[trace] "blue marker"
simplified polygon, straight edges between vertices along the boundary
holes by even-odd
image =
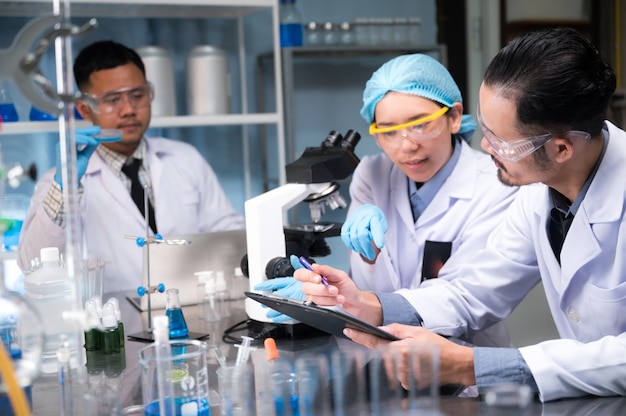
[[[310,271],[313,271],[313,269],[310,263],[307,261],[305,257],[301,256],[300,255],[299,260],[300,264]],[[321,276],[321,282],[326,286],[330,285],[324,276]]]

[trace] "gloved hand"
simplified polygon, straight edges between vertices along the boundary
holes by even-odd
[[[305,295],[301,289],[303,283],[290,276],[288,277],[280,277],[266,280],[266,281],[256,285],[253,289],[258,290],[272,290],[274,295],[301,300],[305,300]],[[271,309],[267,312],[266,316],[276,323],[286,322],[287,321],[292,320],[292,318],[277,311]],[[302,267],[297,256],[291,254],[290,259],[291,266],[296,270]]]
[[[89,127],[81,128],[77,129],[75,135],[77,148],[76,159],[77,179],[79,183],[86,170],[90,158],[100,142],[92,136],[99,134],[102,129],[98,126],[91,126]],[[62,188],[62,173],[60,149],[60,143],[58,143],[56,149],[56,170],[54,179]]]
[[[360,254],[372,262],[376,256],[375,251],[371,244],[372,240],[376,246],[381,250],[384,246],[384,235],[387,230],[387,222],[384,213],[376,206],[369,204],[365,204],[355,209],[352,213],[346,220],[341,229],[341,238],[345,245],[352,250]]]

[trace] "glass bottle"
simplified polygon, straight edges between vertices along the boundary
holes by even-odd
[[[279,14],[280,16],[280,43],[281,47],[302,46],[303,42],[303,27],[301,15],[295,4],[296,0],[280,0]]]
[[[230,316],[229,293],[225,276],[223,271],[217,271],[216,276],[216,297],[218,308],[218,314],[221,320],[222,319]]]
[[[179,300],[179,293],[178,289],[169,289],[165,291],[167,296],[166,305],[166,309],[165,313],[169,320],[169,339],[178,339],[187,338],[188,334],[188,329]]]
[[[61,335],[65,335],[70,345],[71,355],[70,367],[75,368],[78,364],[77,350],[78,346],[78,335],[64,319],[62,314],[74,303],[73,284],[66,269],[62,267],[58,247],[45,247],[40,250],[41,267],[26,275],[24,279],[24,298],[33,305],[41,318],[45,334],[45,341],[43,350],[41,372],[46,373],[54,373],[58,372],[57,352],[59,348],[59,339]]]
[[[205,285],[205,289],[203,303],[203,312],[204,318],[207,322],[211,322],[218,321],[220,318],[218,304],[217,302],[215,277],[211,277],[206,281]]]
[[[116,297],[112,297],[107,300],[107,303],[111,303],[113,305],[119,333],[120,341],[120,347],[123,348],[125,340],[124,325],[121,319],[121,310],[119,305],[119,301]]]
[[[120,345],[120,338],[117,319],[115,313],[115,308],[113,304],[107,302],[103,307],[102,318],[102,322],[104,329],[102,347],[103,354],[112,354],[121,352]]]

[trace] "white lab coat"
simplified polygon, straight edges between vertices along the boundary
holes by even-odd
[[[359,288],[376,292],[392,292],[404,289],[409,290],[442,283],[457,275],[458,269],[485,246],[488,235],[500,221],[519,188],[503,186],[498,179],[495,165],[485,153],[472,149],[466,142],[461,141],[461,154],[452,172],[420,217],[414,223],[408,192],[408,177],[384,154],[363,158],[355,171],[350,188],[351,201],[350,212],[362,204],[373,204],[380,208],[385,214],[389,226],[385,236],[385,245],[374,265],[367,264],[356,251],[350,253],[351,275]],[[439,272],[438,278],[421,282],[425,240],[441,242],[452,242],[451,256]],[[497,346],[510,346],[510,338],[503,323],[479,334],[466,334],[465,338],[478,345]],[[414,303],[415,308],[420,310],[419,304]]]
[[[543,401],[589,394],[601,396],[626,395],[626,255],[626,133],[608,122],[610,138],[606,152],[593,181],[573,221],[562,248],[560,267],[551,249],[546,230],[551,204],[547,187],[541,183],[522,187],[505,219],[488,240],[488,246],[457,272],[460,278],[452,280],[450,285],[403,294],[417,305],[426,327],[441,333],[458,336],[470,328],[480,328],[496,320],[505,318],[541,279],[552,315],[561,339],[546,341],[520,350],[534,377]]]
[[[244,228],[243,216],[235,211],[220,185],[214,172],[205,160],[194,147],[183,142],[159,138],[147,139],[147,155],[155,201],[154,206],[158,231],[162,236]],[[145,221],[123,184],[98,155],[93,153],[82,181],[84,191],[78,207],[87,253],[107,262],[105,268],[104,291],[135,290],[142,284],[142,250],[132,239],[124,239],[124,235],[145,236]],[[39,256],[40,247],[56,246],[65,251],[66,230],[54,224],[44,210],[42,202],[48,191],[54,176],[54,168],[45,173],[35,189],[30,210],[25,220],[18,249],[18,262],[22,269],[28,269],[31,259]]]

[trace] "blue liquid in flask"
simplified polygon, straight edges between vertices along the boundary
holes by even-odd
[[[181,308],[176,308],[172,309],[167,309],[166,314],[169,319],[169,335],[170,339],[177,339],[186,338],[188,335],[188,328],[184,317]]]
[[[166,292],[167,297],[166,304],[166,315],[169,319],[169,338],[172,339],[188,338],[188,328],[179,302],[178,289],[168,289]]]

